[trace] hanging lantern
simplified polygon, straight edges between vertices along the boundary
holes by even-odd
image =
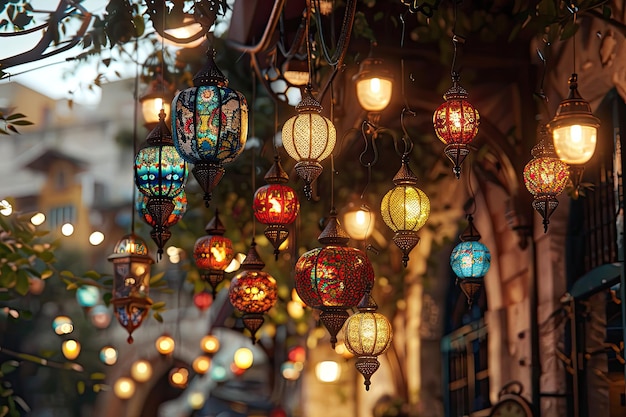
[[[187,205],[188,201],[184,189],[173,199],[174,207],[171,213],[166,220],[165,227],[169,228],[177,223],[181,220],[187,209]],[[157,224],[155,220],[150,213],[147,206],[149,199],[146,195],[139,193],[137,197],[135,208],[138,215],[144,222],[154,228]]]
[[[150,267],[154,261],[149,255],[146,243],[136,235],[132,233],[120,239],[115,246],[113,254],[108,257],[109,261],[113,263],[114,273],[114,278],[111,303],[114,307],[114,314],[122,326],[127,330],[129,335],[127,340],[129,344],[133,343],[132,332],[140,326],[147,315],[152,302],[149,296]]]
[[[453,171],[457,179],[460,178],[461,169],[460,166],[470,151],[469,145],[477,135],[480,122],[480,117],[478,112],[471,103],[467,100],[468,96],[467,92],[459,83],[460,76],[455,71],[452,76],[453,85],[444,95],[445,102],[438,107],[433,116],[433,123],[435,132],[437,136],[443,143],[447,145],[444,151],[446,155],[454,164]]]
[[[274,163],[270,168],[264,177],[268,185],[260,187],[255,193],[253,203],[253,210],[256,219],[263,224],[267,225],[264,234],[274,248],[275,259],[278,259],[279,249],[280,245],[287,239],[289,232],[286,226],[294,222],[299,212],[300,204],[296,194],[292,188],[285,184],[288,180],[288,176],[282,167],[278,156],[275,156]]]
[[[404,154],[402,161],[402,166],[393,179],[395,187],[386,193],[381,202],[381,214],[384,221],[391,230],[395,232],[393,239],[394,243],[399,247],[403,254],[402,262],[406,268],[411,250],[416,246],[420,239],[417,233],[424,225],[430,214],[430,200],[423,191],[416,187],[417,179],[408,165],[408,154]]]
[[[359,312],[353,315],[347,319],[344,329],[345,339],[345,345],[349,352],[356,356],[357,360],[354,367],[365,377],[364,385],[368,391],[371,384],[370,378],[380,365],[377,357],[384,353],[390,347],[392,336],[392,327],[390,322],[385,316],[375,311],[379,308],[368,292],[358,306]]]
[[[234,252],[231,240],[224,236],[225,228],[221,221],[217,209],[214,218],[207,224],[205,230],[207,234],[196,241],[194,247],[193,256],[197,267],[201,269],[201,278],[210,285],[215,297],[217,286],[223,281],[224,275],[224,271],[228,267],[234,256]]]
[[[358,73],[352,79],[355,84],[356,90],[356,95],[360,105],[368,114],[368,120],[374,125],[378,125],[380,118],[380,113],[387,107],[391,100],[393,83],[393,76],[385,66],[382,59],[374,57],[373,51],[376,44],[373,44],[368,57],[361,62]]]
[[[556,153],[561,160],[570,166],[570,173],[574,191],[574,197],[578,197],[578,189],[581,182],[584,166],[591,158],[595,151],[598,129],[600,125],[599,120],[592,113],[589,103],[582,98],[578,90],[577,74],[573,73],[569,80],[569,96],[559,104],[555,116],[550,122],[548,126],[552,133],[554,146]]]
[[[158,124],[148,135],[146,141],[137,153],[134,166],[135,178],[135,184],[139,191],[148,197],[146,208],[154,223],[151,235],[158,247],[158,260],[162,256],[164,245],[171,236],[167,225],[170,217],[175,207],[174,199],[183,191],[185,182],[188,174],[187,164],[178,154],[173,144],[171,134],[165,123],[165,112],[161,110]]]
[[[174,112],[172,115],[173,141],[181,157],[189,163],[195,164],[192,172],[204,192],[205,206],[209,206],[212,191],[224,174],[223,165],[236,159],[243,151],[247,137],[248,123],[248,109],[245,97],[240,93],[227,87],[228,81],[214,62],[215,50],[210,50],[207,54],[207,65],[193,78],[194,86],[178,93],[173,101]]]
[[[474,299],[475,295],[480,289],[483,283],[483,278],[489,269],[491,260],[491,255],[489,249],[479,241],[481,237],[474,225],[472,216],[468,214],[468,225],[464,231],[460,236],[461,242],[453,249],[450,259],[450,264],[454,272],[458,277],[457,281],[468,300],[468,304],[471,305]]]
[[[154,77],[150,82],[147,89],[139,99],[145,126],[150,130],[154,129],[159,123],[159,114],[162,109],[166,114],[170,114],[171,101],[173,96],[170,84],[164,79],[160,68],[156,66]]]
[[[321,173],[323,169],[320,162],[332,154],[336,141],[336,131],[332,121],[321,115],[322,107],[318,101],[311,95],[311,85],[307,85],[303,99],[296,107],[297,115],[287,120],[282,129],[282,142],[286,152],[296,161],[295,170],[305,183],[304,191],[308,200],[312,198],[311,184]]]
[[[547,232],[550,217],[559,204],[556,198],[565,188],[568,182],[569,174],[569,169],[567,164],[559,159],[557,156],[546,125],[542,125],[538,133],[539,139],[538,143],[533,148],[531,152],[533,158],[525,167],[523,172],[524,182],[528,190],[534,197],[532,207],[543,217],[544,233]]]
[[[213,302],[213,298],[211,294],[205,291],[197,292],[193,297],[193,302],[196,307],[202,312],[206,310],[211,306]]]
[[[253,238],[249,251],[242,265],[244,270],[233,278],[230,284],[229,291],[229,298],[231,303],[235,308],[243,313],[242,321],[246,329],[250,330],[253,343],[256,343],[256,332],[260,328],[264,321],[263,314],[273,307],[277,300],[277,284],[275,279],[269,274],[263,271],[265,264],[261,259],[256,249],[256,244]]]
[[[374,284],[374,273],[373,268],[366,254],[358,249],[345,246],[350,239],[337,220],[336,212],[332,209],[327,225],[320,235],[318,240],[324,247],[314,249],[303,254],[298,260],[295,267],[295,288],[298,295],[307,306],[321,310],[320,319],[329,331],[333,349],[337,341],[337,334],[350,314],[346,310],[353,308],[358,304],[369,286]]]
[[[374,231],[376,218],[374,212],[365,204],[356,204],[352,202],[343,210],[342,220],[342,224],[350,237],[355,240],[363,241],[369,238]]]

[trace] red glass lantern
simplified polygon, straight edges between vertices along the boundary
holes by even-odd
[[[264,321],[263,314],[275,305],[277,298],[277,284],[275,279],[269,274],[261,270],[265,265],[256,250],[256,243],[253,239],[247,255],[242,265],[243,271],[234,277],[231,282],[229,289],[229,298],[232,305],[238,310],[244,313],[242,319],[245,328],[251,332],[251,337],[254,344],[256,341],[256,332],[260,328]]]
[[[467,92],[463,87],[459,85],[459,74],[455,72],[452,74],[453,85],[443,96],[446,101],[438,107],[433,116],[433,123],[435,132],[437,136],[443,143],[447,145],[444,152],[454,165],[453,170],[456,178],[460,178],[460,174],[461,170],[460,166],[470,151],[469,145],[477,135],[480,122],[480,117],[478,112],[471,103],[467,100],[468,96]]]
[[[212,305],[213,299],[212,295],[209,293],[205,291],[201,291],[193,296],[193,302],[196,307],[201,311],[205,311],[207,309]]]
[[[317,240],[325,246],[308,251],[298,259],[295,269],[295,287],[298,295],[307,306],[321,310],[320,319],[328,329],[331,337],[331,344],[333,349],[337,341],[337,334],[349,316],[347,310],[358,305],[366,291],[374,282],[374,273],[373,268],[366,254],[358,249],[345,246],[350,239],[338,222],[336,214],[332,209],[328,223]]]
[[[300,204],[295,191],[292,188],[285,184],[288,180],[288,176],[282,167],[278,156],[275,156],[274,163],[264,177],[268,184],[259,188],[254,195],[253,206],[254,214],[257,220],[263,224],[267,225],[264,234],[274,248],[275,259],[278,259],[279,249],[280,245],[287,239],[289,232],[286,226],[294,222],[299,212]]]
[[[140,326],[147,315],[152,302],[149,296],[150,269],[154,260],[148,255],[148,248],[144,240],[132,233],[120,239],[115,246],[113,254],[107,258],[114,266],[114,281],[111,302],[114,307],[114,314],[122,326],[127,330],[129,335],[127,340],[129,344],[133,342],[132,332]]]
[[[210,285],[215,297],[217,286],[223,281],[224,275],[224,270],[228,267],[234,256],[234,252],[231,240],[224,236],[225,228],[220,219],[217,210],[215,216],[207,225],[205,229],[208,234],[197,240],[194,246],[193,256],[197,267],[204,271],[201,274],[202,279]]]
[[[569,175],[569,168],[567,164],[558,158],[547,127],[546,125],[542,125],[538,134],[539,140],[531,152],[533,158],[525,167],[523,172],[524,180],[527,189],[534,197],[532,207],[543,217],[544,233],[547,232],[550,217],[557,207],[559,202],[555,197],[562,193],[568,183]]]

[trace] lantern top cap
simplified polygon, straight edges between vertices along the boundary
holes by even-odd
[[[305,88],[305,93],[302,98],[299,104],[297,104],[295,108],[298,113],[321,113],[323,108],[319,102],[314,98],[311,92],[311,86],[309,85]]]
[[[134,233],[130,233],[130,234],[123,236],[115,245],[113,253],[107,258],[110,260],[127,257],[134,257],[145,258],[146,262],[152,263],[154,262],[149,254],[148,247],[145,241]]]
[[[332,245],[345,246],[349,242],[350,238],[347,233],[340,224],[337,218],[337,213],[334,207],[332,207],[330,213],[328,220],[323,230],[319,236],[318,239],[319,242],[324,245]]]
[[[228,85],[228,81],[215,62],[215,57],[216,53],[215,49],[211,48],[207,52],[207,61],[203,68],[193,77],[193,83],[195,87],[216,85],[214,86],[225,87]]]
[[[222,235],[225,233],[226,229],[219,217],[219,212],[216,208],[215,212],[215,216],[209,221],[205,227],[205,231],[210,235]]]
[[[360,312],[375,312],[378,308],[378,306],[371,294],[371,288],[368,288],[367,292],[365,294],[357,307]]]
[[[407,158],[403,158],[401,167],[394,177],[393,180],[394,185],[399,186],[405,185],[409,185],[413,186],[417,185],[417,178],[409,166]]]
[[[157,125],[147,136],[146,141],[149,146],[157,146],[168,145],[172,146],[174,145],[171,132],[166,123],[165,124],[165,119],[166,115],[164,109],[161,109],[159,113],[159,121]]]
[[[553,130],[566,125],[574,124],[574,118],[576,124],[581,124],[598,127],[600,126],[599,119],[593,115],[590,104],[582,98],[578,90],[577,74],[573,73],[569,79],[569,93],[567,98],[560,102],[554,117],[549,124],[549,128]]]
[[[260,270],[264,268],[265,264],[258,253],[256,249],[256,242],[253,236],[250,247],[246,256],[244,260],[240,266],[245,270]]]
[[[268,170],[264,177],[265,181],[269,184],[287,183],[289,181],[289,177],[283,168],[280,162],[280,158],[277,153],[274,157],[274,162]]]
[[[459,237],[461,241],[465,242],[470,241],[476,241],[480,240],[481,236],[475,226],[473,222],[473,216],[470,214],[467,215],[468,224],[467,226]]]
[[[142,102],[148,99],[155,98],[162,98],[167,101],[172,99],[172,87],[170,83],[165,80],[161,72],[160,68],[156,68],[156,73],[154,77],[149,83],[147,88],[144,94],[139,97],[139,102]]]
[[[446,92],[443,97],[446,101],[454,99],[467,99],[468,95],[467,91],[459,84],[460,76],[458,72],[452,72],[452,78],[453,84]]]
[[[384,60],[375,56],[374,51],[377,46],[377,42],[372,42],[369,54],[366,58],[362,60],[357,73],[352,78],[353,82],[363,79],[378,78],[393,80],[393,75],[384,64]]]
[[[551,158],[556,158],[557,156],[549,130],[546,124],[541,124],[538,130],[538,143],[533,147],[531,151],[531,155],[535,158],[540,158],[544,157]]]

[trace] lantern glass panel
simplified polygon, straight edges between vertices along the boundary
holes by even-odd
[[[535,196],[546,195],[558,195],[564,190],[568,182],[569,176],[568,166],[564,162],[557,158],[549,157],[539,157],[531,160],[524,168],[523,174],[525,185],[529,192]]]
[[[231,240],[221,235],[208,235],[200,238],[195,242],[193,255],[196,264],[200,269],[211,270],[225,270],[233,259],[234,253]]]
[[[438,107],[433,116],[434,129],[439,139],[445,144],[468,144],[477,136],[480,117],[478,112],[470,102],[464,99],[449,99]]]
[[[295,287],[298,295],[306,305],[316,308],[325,307],[350,307],[358,305],[368,287],[374,284],[374,273],[372,265],[366,255],[361,251],[355,248],[330,245],[322,248],[317,248],[307,252],[298,259],[295,269]]]
[[[574,124],[557,127],[552,130],[553,134],[554,146],[557,154],[562,161],[568,164],[575,165],[582,165],[588,162],[594,154],[596,145],[597,133],[597,126],[591,125]]]
[[[490,268],[491,256],[489,249],[483,244],[477,241],[466,241],[458,244],[453,250],[451,254],[450,261],[451,266],[455,274],[461,279],[468,278],[480,278],[484,276]]]
[[[381,215],[387,226],[395,232],[399,230],[408,231],[417,231],[423,227],[429,217],[430,211],[430,200],[423,191],[416,187],[407,185],[393,187],[383,198],[381,204]]]
[[[364,110],[372,112],[382,111],[387,107],[391,99],[393,83],[390,79],[375,77],[370,78],[361,78],[356,83],[356,92],[359,103]]]
[[[296,218],[299,211],[299,201],[295,192],[291,187],[283,184],[268,184],[256,190],[253,203],[253,208],[256,219],[263,224],[280,224],[284,225],[292,223]]]
[[[170,115],[171,104],[166,100],[160,97],[152,97],[141,100],[143,118],[146,124],[150,125],[159,123],[159,114],[161,109],[163,109],[166,115]]]
[[[188,174],[187,165],[177,152],[174,146],[162,145],[155,146],[149,145],[139,150],[135,159],[135,183],[137,187],[143,194],[154,197],[174,197],[179,194],[182,190]]]
[[[275,279],[269,274],[263,271],[250,270],[246,270],[235,276],[231,282],[229,290],[229,298],[232,305],[237,309],[245,313],[263,313],[269,310],[276,303],[277,297],[277,284]]]
[[[344,327],[346,348],[353,354],[357,356],[376,356],[380,355],[386,351],[390,345],[392,334],[392,328],[388,319],[382,314],[375,312],[359,312],[348,318]]]
[[[285,150],[291,157],[297,161],[305,160],[316,161],[320,161],[330,156],[334,148],[336,141],[336,131],[334,126],[329,119],[317,113],[302,113],[292,117],[285,122],[282,131],[282,140]]]
[[[180,92],[174,99],[175,111],[172,116],[174,128],[172,134],[175,146],[182,158],[191,163],[203,162],[220,164],[231,162],[243,151],[247,137],[248,125],[248,109],[245,97],[240,93],[229,88],[210,85],[189,88]]]

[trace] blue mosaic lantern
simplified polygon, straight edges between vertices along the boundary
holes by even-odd
[[[109,261],[113,263],[114,278],[111,303],[114,307],[114,313],[119,322],[127,331],[129,335],[127,340],[129,344],[133,343],[132,332],[140,326],[147,315],[153,301],[149,297],[149,288],[151,265],[154,261],[150,256],[145,241],[133,233],[123,237],[116,243],[113,254],[108,257]]]
[[[173,112],[172,116],[173,140],[177,151],[184,160],[194,165],[192,172],[204,192],[205,206],[209,206],[212,191],[224,174],[223,165],[236,159],[244,149],[247,137],[248,125],[248,107],[245,97],[240,93],[227,87],[229,82],[214,62],[215,51],[209,49],[207,65],[193,78],[194,86],[178,93],[172,103]]]
[[[453,249],[450,259],[450,264],[454,272],[457,276],[457,282],[466,296],[470,305],[472,304],[475,294],[481,289],[483,282],[483,278],[490,268],[491,256],[489,249],[483,243],[479,242],[481,237],[474,225],[472,216],[468,214],[468,225],[464,232],[460,236],[461,242]]]
[[[135,177],[135,184],[138,190],[148,198],[146,209],[154,224],[151,235],[158,247],[158,257],[162,255],[164,246],[171,235],[168,228],[169,219],[175,208],[174,200],[183,191],[188,172],[187,164],[184,159],[180,157],[174,145],[170,131],[165,123],[165,114],[162,108],[159,117],[159,124],[149,133],[145,142],[136,154],[134,167]]]

